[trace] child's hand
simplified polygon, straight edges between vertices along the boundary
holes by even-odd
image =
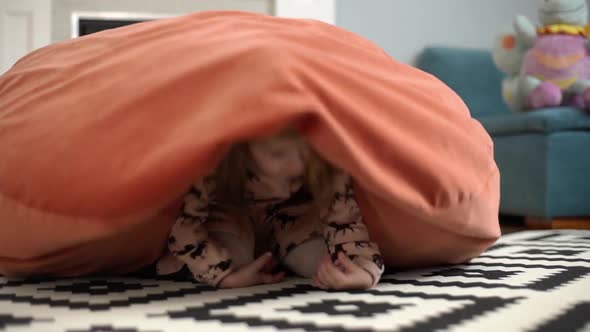
[[[284,272],[274,274],[270,273],[276,264],[271,253],[265,253],[252,262],[239,268],[238,270],[232,272],[223,279],[219,284],[219,288],[233,288],[248,287],[263,284],[270,284],[279,282],[283,280],[285,276]]]
[[[317,273],[313,278],[313,284],[317,287],[323,289],[345,290],[358,289],[370,289],[373,283],[372,276],[365,270],[350,260],[344,253],[340,252],[336,264],[333,263],[329,255],[326,255],[319,264]]]

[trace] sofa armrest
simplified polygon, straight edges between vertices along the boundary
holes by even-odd
[[[493,114],[510,112],[502,99],[501,86],[504,75],[494,65],[491,52],[487,50],[470,49],[446,47],[428,47],[422,52],[417,61],[418,68],[435,76],[455,91],[466,103],[474,117],[488,116]]]

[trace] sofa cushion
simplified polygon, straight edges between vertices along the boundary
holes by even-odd
[[[490,51],[470,49],[437,47],[430,47],[425,49],[419,58],[417,64],[419,68],[435,76],[442,81],[460,95],[470,109],[472,115],[478,118],[485,115],[501,113],[505,114],[510,112],[502,99],[501,89],[503,74],[495,66]]]
[[[559,131],[576,130],[590,130],[590,115],[584,111],[579,109],[568,107],[558,107],[554,108],[547,108],[534,111],[519,113],[512,113],[482,116],[478,118],[486,129],[492,136],[521,134],[528,133],[550,133]]]
[[[584,152],[590,151],[590,131],[562,131],[553,133],[548,136],[541,133],[524,133],[520,135],[494,137],[496,161],[501,171],[501,213],[515,215],[538,217],[545,219],[571,217],[590,216],[590,179],[588,172],[590,161],[590,154]]]

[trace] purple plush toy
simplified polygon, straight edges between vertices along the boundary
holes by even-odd
[[[585,26],[587,19],[587,6],[585,0],[544,0],[540,10],[540,18],[544,26],[534,31],[525,28],[519,29],[518,19],[516,23],[517,33],[529,35],[524,37],[532,40],[534,45],[526,54],[521,70],[519,90],[525,97],[525,108],[530,109],[563,105],[570,105],[590,109],[590,60],[588,52],[588,30]]]

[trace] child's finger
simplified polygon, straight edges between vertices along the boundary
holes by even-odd
[[[327,288],[322,282],[318,280],[318,277],[314,275],[312,278],[312,285],[318,288],[325,290],[327,290]]]
[[[341,277],[345,276],[341,269],[336,266],[335,264],[330,261],[326,266],[325,268],[330,275],[338,279],[342,279]]]
[[[280,272],[275,274],[274,273],[274,278],[275,282],[279,282],[284,280],[286,275],[287,274],[283,271]]]
[[[341,251],[338,255],[338,259],[337,261],[341,266],[344,270],[346,272],[354,271],[357,267],[357,266],[347,255],[342,252]]]
[[[279,273],[273,275],[273,274],[264,273],[260,274],[261,278],[261,282],[264,284],[271,284],[280,282],[284,279],[285,275],[284,271]]]
[[[318,272],[317,275],[319,280],[325,282],[326,278],[326,276],[328,273],[326,270],[326,265],[323,261],[318,268]]]
[[[318,284],[321,288],[326,290],[331,288],[328,282],[319,274],[315,276],[315,278]]]
[[[321,271],[321,276],[323,281],[332,288],[338,289],[341,286],[344,279],[344,274],[330,261],[323,265]]]
[[[343,267],[342,263],[338,260],[336,260],[335,265],[341,272],[345,273],[347,272],[345,268]]]
[[[271,259],[272,261],[272,254],[268,252],[260,256],[250,264],[247,268],[257,272],[262,271],[264,267]]]
[[[281,271],[281,272],[275,274],[274,277],[274,282],[280,282],[284,280],[286,275],[285,272]]]
[[[324,262],[319,266],[317,274],[318,279],[322,284],[327,286],[330,287],[331,285],[329,281],[329,278],[328,273],[326,268],[328,263]]]
[[[270,259],[262,269],[261,271],[266,272],[270,272],[272,271],[278,266],[279,262],[278,260],[273,257],[274,258]]]
[[[327,263],[329,259],[329,255],[324,255],[321,259],[319,263],[319,266],[323,265]]]

